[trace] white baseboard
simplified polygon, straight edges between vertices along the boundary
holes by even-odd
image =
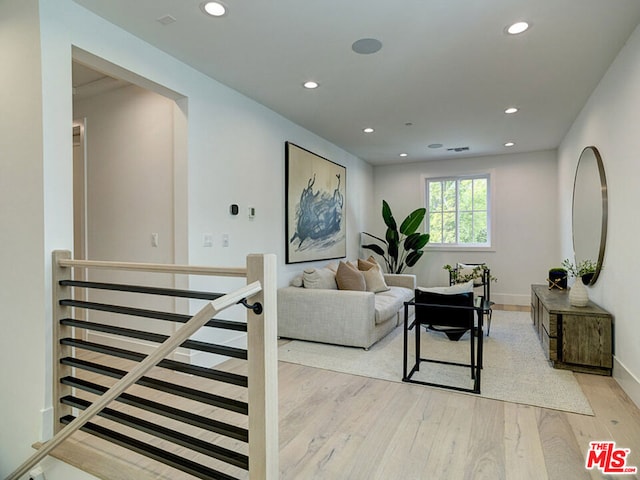
[[[636,405],[640,408],[640,380],[633,375],[614,355],[613,378],[617,381],[620,386]]]
[[[40,440],[44,442],[52,438],[54,434],[53,427],[54,423],[53,418],[53,407],[51,406],[41,410],[41,417],[42,419]]]
[[[491,292],[491,300],[497,304],[506,305],[531,306],[531,295],[529,294],[524,295],[520,294],[505,294],[495,293]]]

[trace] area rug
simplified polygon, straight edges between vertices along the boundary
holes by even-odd
[[[572,372],[552,368],[545,358],[528,313],[496,310],[493,314],[490,336],[484,336],[484,363],[482,374],[481,397],[588,415],[594,415],[591,407]],[[286,342],[279,347],[279,360],[329,370],[397,382],[402,382],[403,328],[399,327],[368,350],[301,341]],[[468,332],[459,342],[450,342],[443,333],[421,330],[421,356],[443,360],[468,362],[469,352]],[[415,379],[437,383],[458,384],[466,387],[470,386],[469,369],[423,362]],[[415,340],[411,331],[408,345],[413,345]]]

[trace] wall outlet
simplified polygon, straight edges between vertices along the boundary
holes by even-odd
[[[222,247],[229,247],[229,234],[226,233],[222,235]]]
[[[29,472],[29,480],[46,480],[45,477],[42,467],[38,466],[37,466]]]
[[[209,233],[203,235],[203,247],[212,247],[213,245],[213,235]]]

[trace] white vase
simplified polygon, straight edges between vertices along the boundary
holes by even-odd
[[[588,293],[587,289],[583,283],[580,278],[576,278],[574,283],[569,292],[569,301],[572,306],[582,307],[587,305],[589,301]]]

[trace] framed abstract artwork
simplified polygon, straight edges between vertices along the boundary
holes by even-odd
[[[286,258],[286,264],[328,259],[342,258],[346,256],[346,168],[296,145],[286,141],[285,148]]]

